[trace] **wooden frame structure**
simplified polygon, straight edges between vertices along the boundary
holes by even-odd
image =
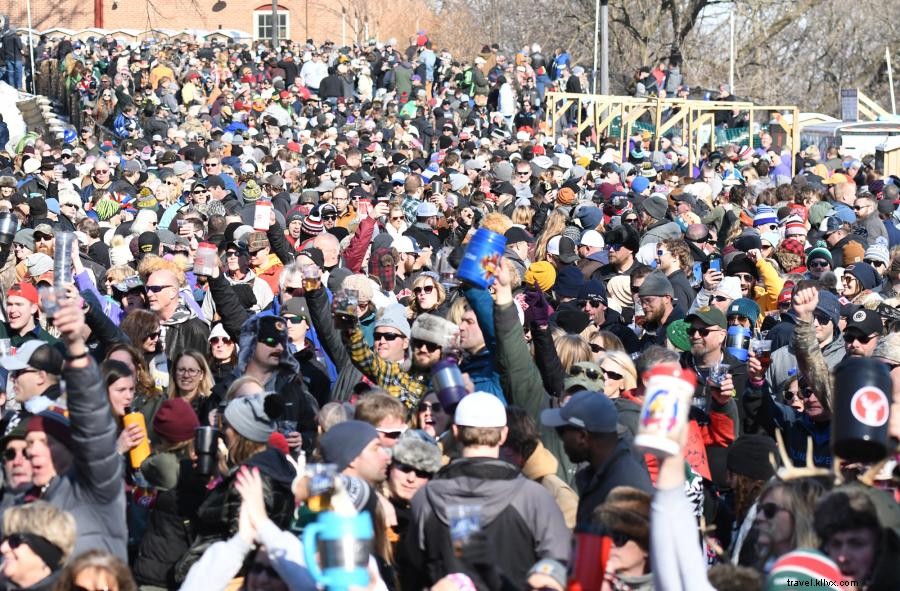
[[[643,127],[653,134],[654,148],[658,147],[660,137],[680,136],[689,151],[689,162],[691,166],[698,162],[700,147],[708,144],[712,150],[716,147],[715,114],[721,111],[733,111],[746,112],[748,116],[747,139],[744,143],[754,148],[754,136],[761,132],[763,125],[779,125],[790,143],[786,148],[793,152],[800,149],[799,109],[795,106],[775,105],[759,106],[749,102],[737,102],[694,100],[689,99],[579,94],[556,92],[546,92],[544,101],[546,133],[555,140],[565,128],[571,127],[579,137],[590,128],[591,141],[598,150],[602,140],[616,138],[620,154],[624,154],[627,141],[634,129]],[[648,114],[652,124],[638,122]],[[781,115],[792,113],[789,124]],[[613,130],[615,124],[619,131]]]

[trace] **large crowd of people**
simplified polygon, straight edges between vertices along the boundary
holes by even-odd
[[[541,122],[548,90],[586,91],[586,72],[561,48],[545,54],[537,44],[512,53],[487,45],[476,58],[462,62],[421,34],[405,47],[392,40],[349,47],[284,40],[280,46],[179,41],[127,45],[107,35],[84,42],[43,38],[35,49],[38,71],[62,77],[64,92],[78,97],[74,129],[59,138],[30,133],[0,150],[0,365],[3,370],[1,588],[76,590],[309,590],[319,587],[444,591],[773,590],[814,583],[888,591],[900,589],[896,449],[900,428],[900,178],[885,175],[874,158],[776,143],[781,134],[762,132],[750,146],[697,147],[639,130],[620,152],[616,138],[593,138],[565,125],[555,135]],[[666,382],[691,385],[667,454],[640,444],[654,412],[647,383],[667,373]],[[637,72],[635,94],[689,92],[677,58]],[[463,270],[482,238],[499,245],[483,282]]]

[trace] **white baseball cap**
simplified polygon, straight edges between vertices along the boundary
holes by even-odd
[[[498,397],[486,392],[474,392],[462,398],[455,410],[454,423],[459,426],[476,427],[486,427],[493,428],[507,426],[507,420],[506,409]]]
[[[594,248],[605,248],[605,241],[602,235],[597,231],[592,229],[584,232],[581,236],[579,243],[582,246],[588,246]]]

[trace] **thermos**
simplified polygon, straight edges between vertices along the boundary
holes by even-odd
[[[506,237],[484,228],[479,228],[474,234],[467,246],[457,273],[458,278],[485,290],[493,283],[495,276],[499,270],[500,260],[506,246]]]
[[[432,386],[443,408],[452,412],[463,397],[468,393],[456,359],[451,356],[438,361],[431,367]]]
[[[656,365],[642,376],[645,386],[645,395],[639,418],[638,431],[634,443],[637,448],[649,453],[666,456],[682,454],[680,442],[683,431],[687,427],[688,416],[696,385],[696,378],[693,371],[685,369],[674,363]]]
[[[218,452],[218,430],[210,426],[202,426],[195,429],[195,452],[197,455],[197,469],[199,474],[205,475],[209,475],[213,474],[216,468]]]
[[[372,521],[369,513],[365,512],[353,515],[342,515],[335,512],[325,512],[319,514],[317,521],[306,525],[302,534],[303,548],[307,567],[317,583],[333,591],[343,591],[352,586],[367,587],[369,580],[368,564],[374,536]]]
[[[143,433],[143,437],[140,443],[129,451],[130,465],[137,470],[141,465],[151,454],[151,450],[147,434],[145,419],[141,413],[131,411],[130,407],[126,407],[123,419],[123,424],[126,429],[131,425],[136,424],[140,425]]]
[[[612,539],[603,533],[599,527],[579,526],[575,532],[575,554],[569,582],[569,588],[579,588],[583,591],[600,591],[602,587],[607,564],[612,546]]]
[[[888,432],[892,387],[892,379],[886,365],[869,358],[849,357],[837,366],[834,373],[834,390],[832,414],[832,448],[834,455],[850,462],[862,462],[867,463],[879,461],[887,455],[890,449]]]
[[[254,219],[253,224],[254,230],[265,232],[270,228],[270,220],[272,205],[270,201],[261,199],[256,202],[254,209]]]
[[[8,248],[13,242],[15,234],[18,228],[18,218],[10,213],[2,213],[0,216],[0,247],[4,247]]]
[[[726,350],[733,356],[740,361],[745,362],[749,359],[749,351],[750,341],[752,337],[752,330],[740,326],[729,326],[727,330],[726,345]]]

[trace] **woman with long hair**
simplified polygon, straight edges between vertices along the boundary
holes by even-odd
[[[407,317],[411,324],[420,314],[427,313],[443,315],[439,310],[444,306],[446,299],[446,290],[442,284],[435,276],[430,273],[423,273],[418,275],[412,284],[411,289],[414,296],[407,310]]]
[[[123,422],[123,417],[132,410],[130,406],[134,397],[135,387],[134,375],[130,369],[125,363],[114,360],[106,360],[100,367],[110,404],[110,408],[115,419],[120,432],[117,442],[117,453],[124,454],[139,444],[145,435],[140,425],[134,424],[126,428]]]
[[[146,363],[152,377],[158,388],[164,389],[168,387],[169,383],[168,360],[162,350],[161,331],[159,321],[156,315],[148,310],[135,309],[124,317],[119,328],[128,336],[131,342],[141,353]]]
[[[124,343],[117,343],[108,350],[106,360],[114,360],[125,364],[130,370],[134,376],[135,382],[135,391],[131,406],[132,410],[142,414],[148,427],[148,435],[153,442],[154,436],[151,425],[155,414],[165,398],[151,376],[146,361],[140,351],[132,345]]]
[[[172,362],[171,367],[170,379],[167,393],[169,398],[183,398],[190,403],[200,420],[201,424],[209,424],[210,413],[215,410],[210,397],[213,385],[213,380],[211,371],[204,355],[197,351],[188,349],[180,352]]]
[[[110,553],[102,550],[90,550],[76,557],[63,569],[53,591],[75,591],[107,589],[111,591],[138,591],[138,588],[127,565],[122,560]]]
[[[598,364],[604,379],[604,393],[608,398],[615,399],[621,397],[624,393],[637,387],[637,374],[635,366],[629,355],[623,351],[606,351],[600,358]]]

